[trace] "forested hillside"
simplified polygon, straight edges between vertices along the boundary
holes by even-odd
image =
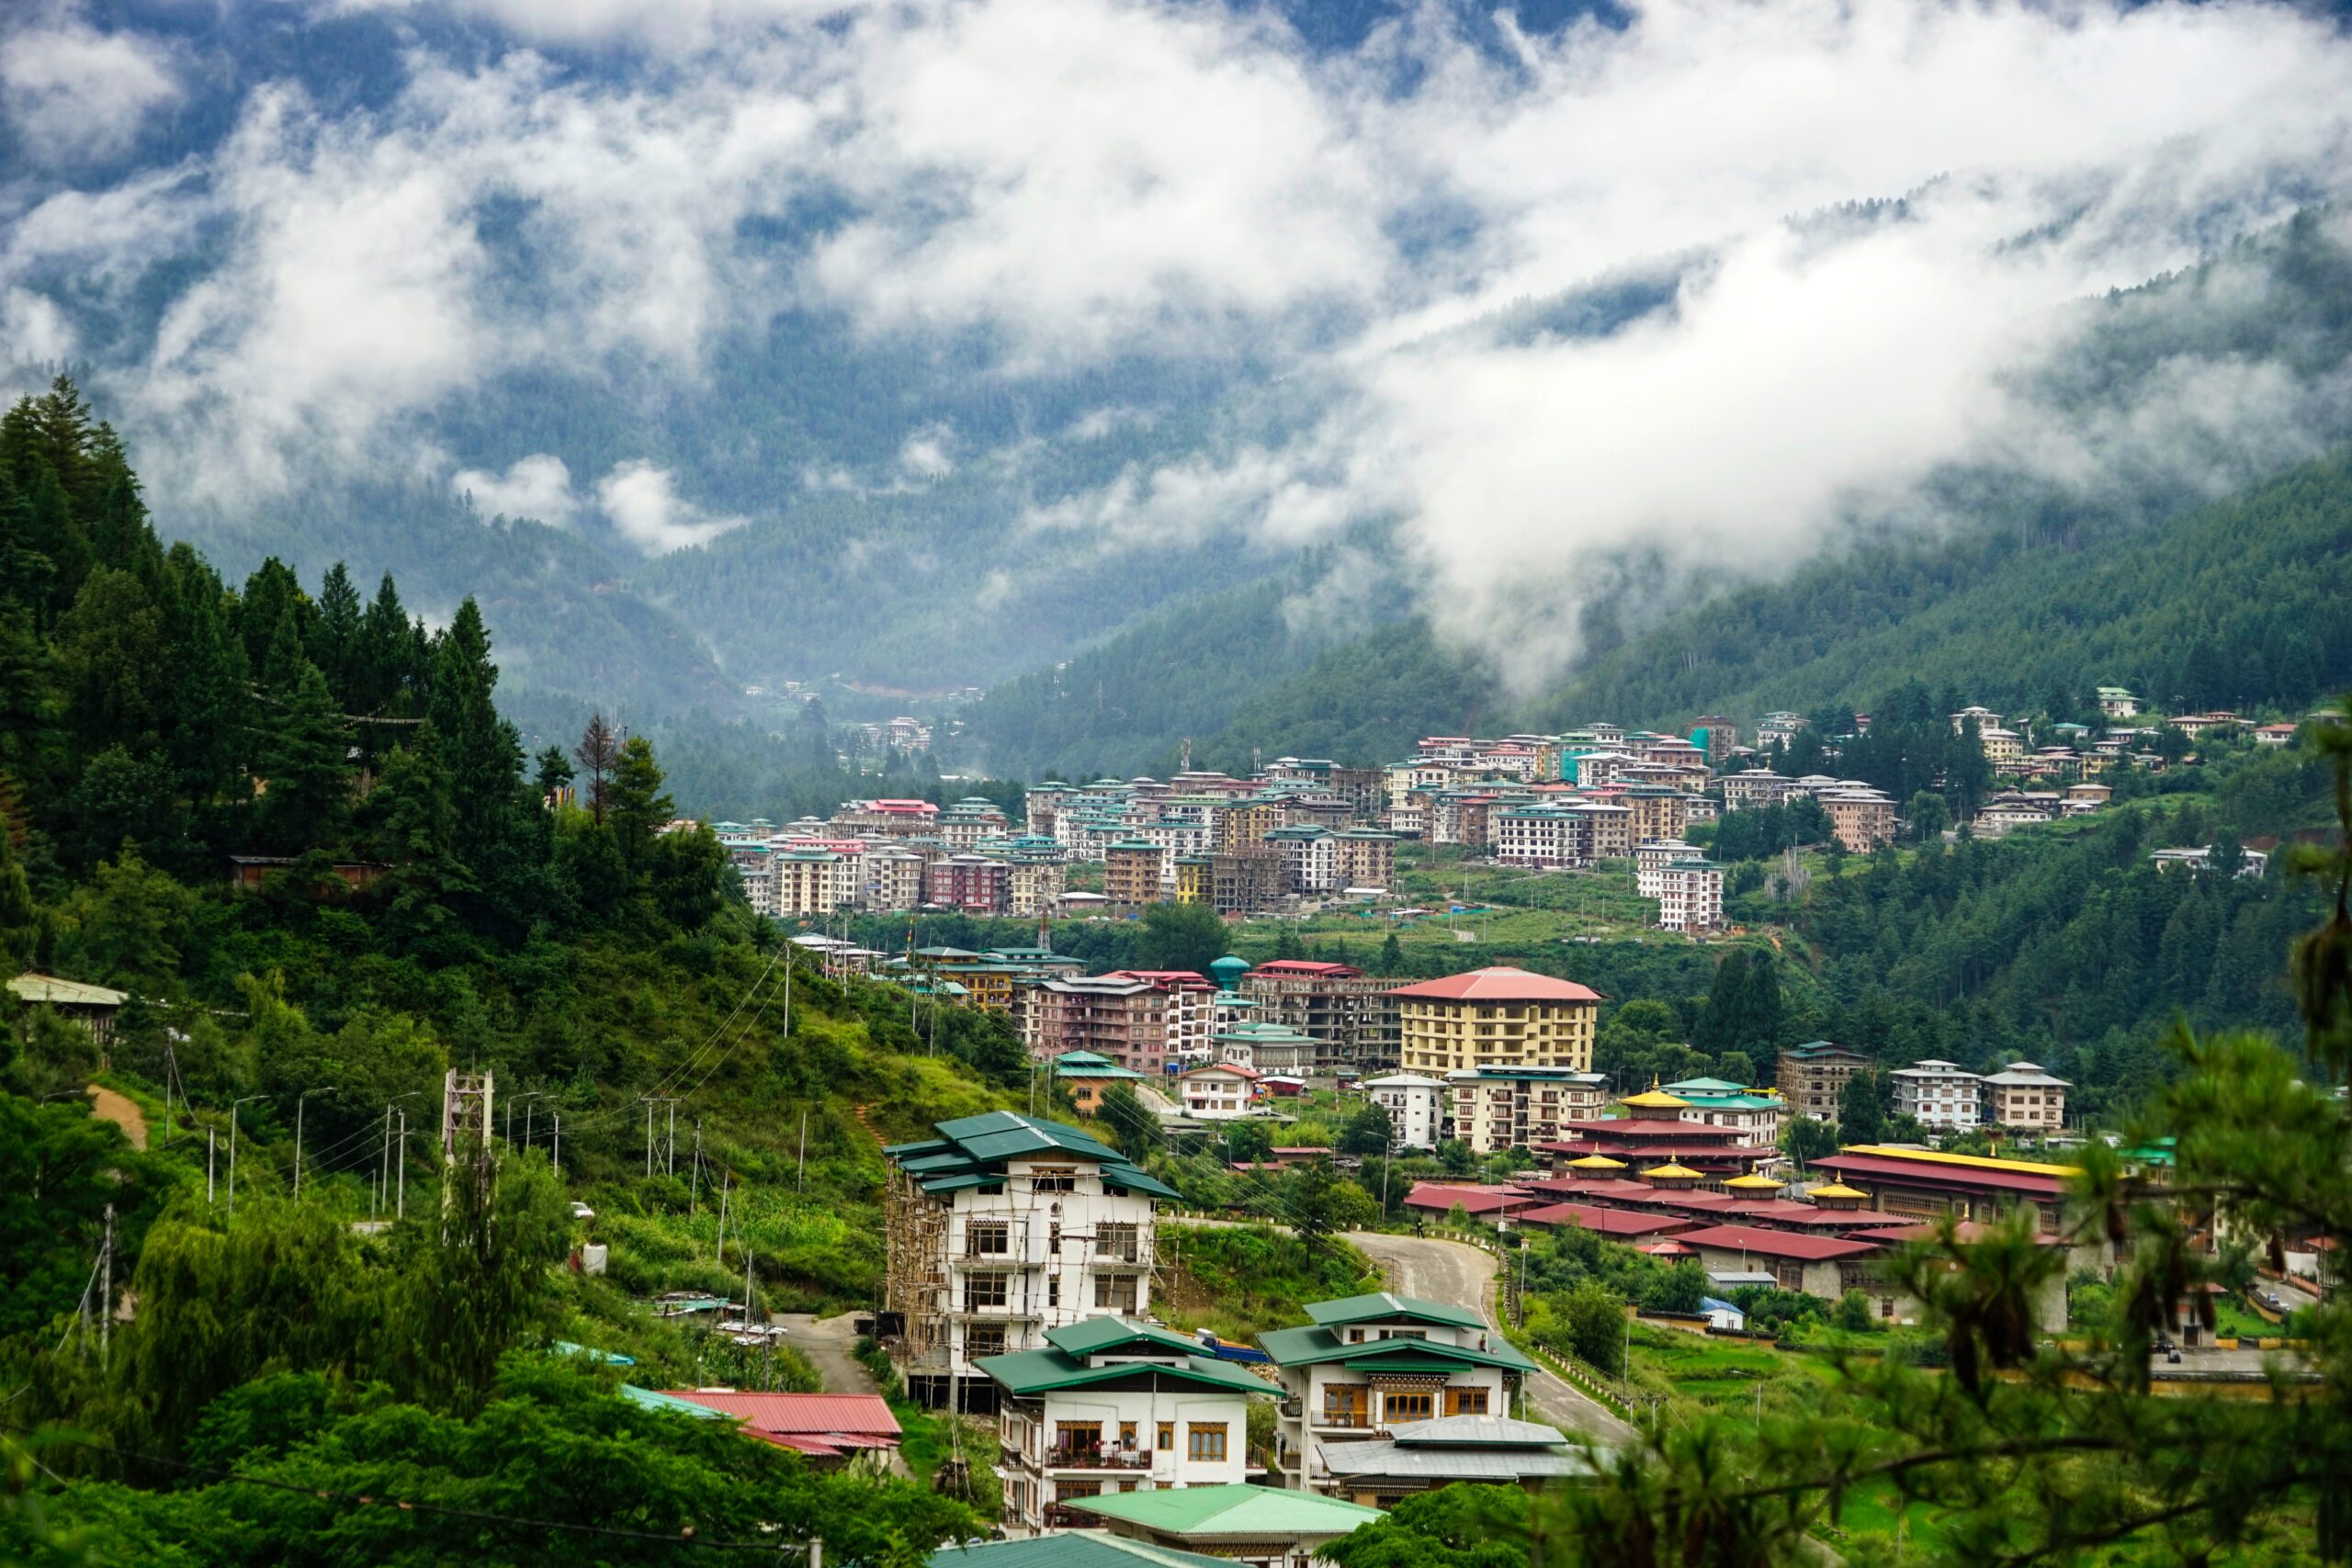
[[[1018,1044],[998,1021],[964,1011],[910,1018],[901,990],[831,981],[780,954],[741,902],[708,829],[684,829],[650,740],[526,749],[498,706],[490,627],[470,599],[437,631],[410,615],[389,578],[365,598],[338,566],[312,591],[275,560],[232,585],[190,547],[158,539],[119,443],[63,383],[0,418],[0,962],[128,994],[103,1031],[52,1008],[10,1010],[0,1084],[0,1349],[17,1427],[59,1423],[43,1468],[84,1480],[68,1526],[0,1507],[0,1551],[150,1562],[543,1561],[550,1533],[610,1543],[819,1532],[853,1560],[876,1561],[973,1528],[962,1506],[913,1487],[848,1488],[768,1448],[619,1402],[611,1368],[548,1355],[556,1340],[631,1356],[648,1382],[813,1388],[797,1352],[742,1359],[630,1307],[630,1297],[677,1288],[756,1292],[766,1306],[836,1309],[870,1300],[880,1271],[878,1139],[1004,1102],[1027,1078]],[[443,1076],[451,1066],[495,1075],[495,1182],[439,1146]],[[566,1254],[590,1239],[611,1249],[603,1279],[563,1271]],[[645,1097],[663,1100],[659,1150],[648,1139]],[[137,1308],[117,1322],[98,1280]]]

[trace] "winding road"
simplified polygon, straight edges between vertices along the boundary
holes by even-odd
[[[1382,1233],[1350,1232],[1345,1238],[1379,1265],[1394,1292],[1476,1312],[1494,1325],[1490,1285],[1498,1268],[1496,1258],[1480,1248],[1453,1241]],[[1528,1402],[1544,1419],[1568,1432],[1611,1445],[1632,1441],[1635,1435],[1623,1420],[1541,1365],[1525,1387]]]

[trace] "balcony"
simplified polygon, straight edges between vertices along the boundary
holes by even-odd
[[[1317,1413],[1311,1419],[1311,1424],[1318,1428],[1340,1430],[1370,1430],[1375,1424],[1367,1409],[1326,1409]]]
[[[1108,1471],[1148,1471],[1152,1465],[1153,1456],[1149,1450],[1129,1450],[1115,1445],[1057,1445],[1046,1450],[1042,1461],[1045,1468],[1050,1470]]]

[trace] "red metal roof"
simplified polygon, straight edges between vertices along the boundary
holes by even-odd
[[[1506,1213],[1534,1206],[1541,1201],[1534,1196],[1512,1187],[1482,1187],[1417,1181],[1404,1202],[1409,1207],[1448,1211],[1458,1202],[1471,1214]]]
[[[1667,1235],[1689,1229],[1696,1223],[1683,1217],[1647,1214],[1583,1204],[1562,1202],[1525,1210],[1513,1216],[1517,1224],[1552,1226],[1574,1224],[1604,1235],[1623,1236]]]
[[[1871,1239],[1890,1243],[1905,1243],[1935,1240],[1939,1238],[1939,1226],[1934,1222],[1912,1224],[1871,1233]],[[1956,1239],[1964,1244],[1982,1242],[1994,1232],[1992,1227],[1971,1221],[1962,1221],[1956,1228]],[[2064,1238],[2054,1234],[2043,1234],[2037,1236],[2037,1246],[2066,1246]]]
[[[1600,994],[1584,986],[1508,966],[1494,966],[1392,989],[1386,994],[1406,998],[1442,1000],[1515,1001],[1600,1001]]]
[[[1274,960],[1258,965],[1251,973],[1284,976],[1348,977],[1361,975],[1364,972],[1352,965],[1338,963],[1295,960]]]
[[[1770,1200],[1739,1203],[1726,1212],[1745,1220],[1751,1220],[1772,1225],[1790,1225],[1810,1229],[1846,1229],[1868,1231],[1917,1224],[1913,1217],[1863,1210],[1836,1210],[1809,1203],[1784,1200]]]
[[[672,1396],[742,1419],[750,1432],[780,1445],[820,1457],[835,1457],[849,1450],[897,1447],[902,1431],[885,1401],[876,1394],[778,1393],[682,1389],[662,1391]]]
[[[1989,1169],[1980,1166],[1964,1166],[1887,1156],[1842,1154],[1818,1158],[1811,1163],[1846,1177],[1910,1185],[1942,1191],[2010,1191],[2052,1201],[2064,1197],[2064,1184],[2061,1178]]]
[[[1677,1238],[1694,1247],[1724,1251],[1734,1251],[1807,1261],[1837,1260],[1875,1253],[1881,1248],[1874,1242],[1828,1237],[1743,1225],[1720,1225],[1685,1233]]]

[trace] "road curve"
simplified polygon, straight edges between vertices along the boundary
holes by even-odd
[[[1391,1288],[1399,1293],[1468,1309],[1494,1323],[1488,1288],[1498,1267],[1494,1257],[1481,1248],[1453,1241],[1382,1233],[1350,1232],[1345,1238],[1380,1266]],[[1636,1436],[1623,1420],[1541,1365],[1526,1389],[1529,1404],[1545,1420],[1567,1431],[1611,1445],[1633,1441]]]

